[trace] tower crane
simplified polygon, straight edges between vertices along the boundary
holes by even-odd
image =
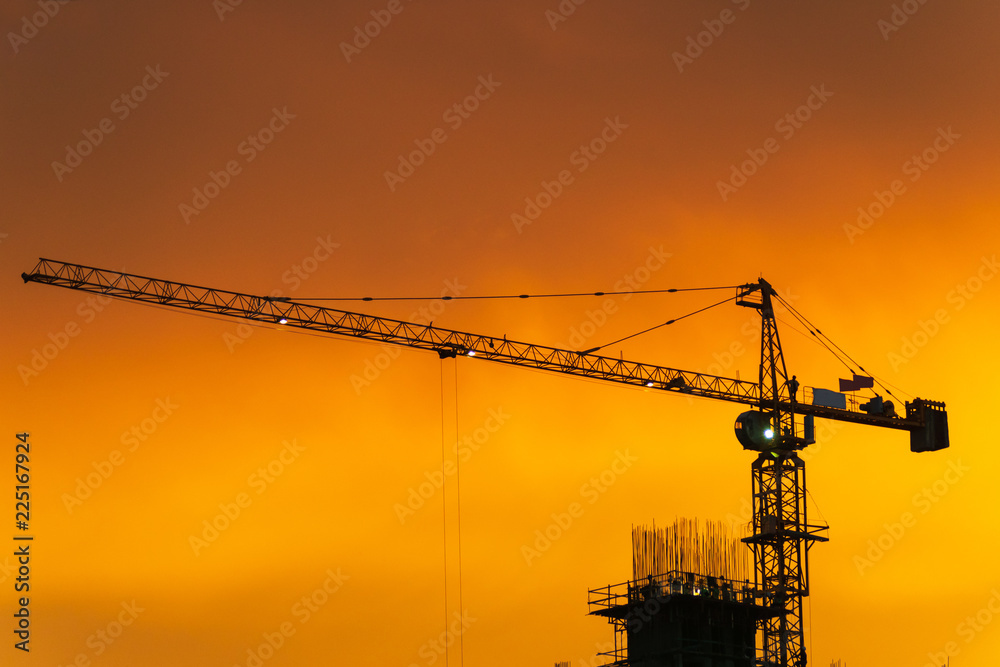
[[[752,466],[752,533],[743,539],[754,553],[756,587],[772,614],[761,622],[762,667],[798,667],[806,664],[802,604],[809,591],[807,552],[813,543],[826,540],[824,527],[807,521],[805,466],[798,452],[814,442],[813,419],[818,418],[909,431],[911,452],[935,451],[949,447],[946,404],[918,398],[905,403],[903,415],[881,400],[832,406],[821,401],[799,402],[797,376],[789,377],[779,339],[774,310],[775,290],[764,278],[736,287],[735,303],[759,311],[762,323],[760,372],[757,383],[597,355],[591,350],[580,352],[532,344],[324,307],[280,297],[255,296],[40,258],[32,272],[22,274],[22,280],[157,305],[433,351],[443,359],[463,356],[663,391],[739,403],[750,407],[735,420],[736,436],[745,449],[759,452]]]

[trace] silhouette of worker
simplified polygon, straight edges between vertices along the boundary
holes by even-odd
[[[799,387],[799,383],[794,374],[793,377],[788,383],[788,387],[791,401],[794,402],[796,401],[797,393]]]
[[[649,574],[648,577],[648,584],[642,588],[644,599],[652,599],[660,596],[660,588],[653,575]]]

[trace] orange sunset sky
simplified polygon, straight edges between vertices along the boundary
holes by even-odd
[[[830,523],[830,541],[811,550],[812,593],[805,614],[812,665],[989,667],[1000,653],[996,404],[998,393],[1000,5],[982,0],[829,1],[381,0],[343,2],[7,0],[0,7],[2,217],[0,221],[0,417],[3,518],[0,524],[0,664],[42,666],[377,666],[601,664],[612,628],[587,614],[587,590],[631,577],[630,527],[687,516],[740,524],[748,519],[751,461],[732,435],[740,405],[648,391],[338,337],[303,335],[21,282],[41,257],[237,291],[292,297],[418,297],[417,301],[331,302],[330,306],[578,350],[603,345],[733,295],[732,291],[517,300],[433,301],[439,295],[537,294],[738,285],[762,277],[901,400],[918,396],[948,403],[952,447],[913,455],[904,431],[822,422],[819,443],[807,450],[811,519]],[[755,380],[759,362],[759,316],[730,303],[602,350],[606,355]],[[31,433],[30,653],[15,649],[14,475],[15,433]],[[782,310],[778,321],[788,367],[804,385],[834,389],[849,372]],[[549,544],[537,539],[574,502],[585,510]]]

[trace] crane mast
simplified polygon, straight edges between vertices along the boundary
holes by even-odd
[[[762,322],[760,375],[761,411],[769,414],[774,440],[773,446],[760,453],[752,465],[752,534],[743,540],[754,551],[755,585],[763,593],[765,606],[778,609],[781,613],[761,620],[763,665],[803,666],[807,663],[802,608],[803,598],[809,595],[807,552],[815,541],[826,541],[825,526],[808,524],[806,513],[806,483],[804,462],[796,452],[812,442],[811,429],[804,427],[801,437],[797,432],[795,409],[797,387],[794,379],[789,380],[777,329],[772,298],[774,292],[769,283],[762,279],[755,285],[741,289],[736,304],[760,310]]]
[[[41,258],[31,273],[22,273],[23,280],[136,301],[348,337],[359,338],[437,352],[442,359],[462,355],[490,361],[743,404],[751,407],[736,422],[737,437],[745,448],[759,452],[752,466],[753,515],[750,535],[743,540],[754,552],[756,586],[773,615],[761,622],[762,667],[801,667],[807,664],[801,601],[809,594],[807,552],[813,543],[827,540],[824,527],[807,521],[805,467],[797,452],[813,442],[812,420],[816,417],[909,431],[912,452],[933,451],[949,447],[945,404],[917,398],[906,404],[905,415],[854,403],[837,406],[798,402],[796,377],[789,379],[780,343],[772,299],[776,292],[765,279],[737,287],[736,304],[758,310],[762,319],[760,375],[757,383],[516,341],[498,337],[462,332],[291,301],[287,298],[259,296],[197,286]]]

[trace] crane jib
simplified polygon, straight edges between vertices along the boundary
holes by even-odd
[[[192,285],[42,258],[31,273],[22,273],[23,280],[132,300],[342,336],[367,339],[437,352],[442,358],[462,356],[636,386],[749,405],[756,408],[909,431],[912,451],[932,451],[948,447],[947,418],[944,404],[918,399],[907,403],[905,416],[871,414],[858,407],[843,408],[796,402],[792,396],[778,394],[780,390],[761,391],[765,381],[751,382],[609,357],[464,332],[291,301],[286,297],[266,297]],[[738,303],[761,309],[769,299],[770,284],[763,280],[741,286]]]

